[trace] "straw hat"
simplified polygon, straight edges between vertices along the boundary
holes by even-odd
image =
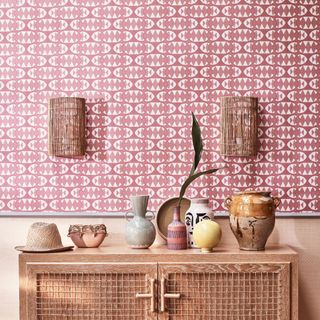
[[[73,246],[63,246],[62,244],[60,235],[57,227],[55,223],[50,223],[36,222],[31,225],[28,232],[26,246],[16,246],[15,249],[20,251],[27,252],[55,252],[69,250],[73,248]]]

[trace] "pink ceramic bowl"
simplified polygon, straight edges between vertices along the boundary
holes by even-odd
[[[82,225],[78,224],[76,225],[70,225],[68,235],[76,246],[80,248],[94,248],[99,247],[107,235],[107,230],[105,225],[103,224],[91,225]]]

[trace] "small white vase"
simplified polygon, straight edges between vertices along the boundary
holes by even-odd
[[[201,198],[197,199],[193,199],[191,200],[191,204],[187,211],[186,210],[185,218],[185,222],[187,229],[188,247],[193,248],[198,248],[195,244],[194,240],[193,239],[193,230],[195,225],[199,222],[205,219],[209,220],[213,220],[214,216],[213,210],[209,207],[209,199],[207,198]]]

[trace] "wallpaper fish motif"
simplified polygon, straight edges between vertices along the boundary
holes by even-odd
[[[250,188],[269,189],[283,198],[279,211],[294,213],[319,212],[320,181],[319,128],[319,71],[320,9],[318,0],[295,1],[291,0],[171,0],[12,0],[0,2],[0,212],[100,212],[123,212],[130,208],[128,195],[145,193],[151,196],[150,208],[156,209],[165,199],[178,195],[180,186],[190,169],[193,157],[191,135],[192,111],[196,114],[202,129],[205,147],[200,169],[218,166],[227,166],[215,175],[196,180],[188,190],[187,197],[210,197],[213,210],[224,211],[223,199],[233,192]],[[87,99],[87,153],[83,159],[54,158],[47,155],[47,104],[49,97],[80,96]],[[256,158],[221,157],[219,153],[220,119],[219,98],[228,95],[259,96],[259,152]]]

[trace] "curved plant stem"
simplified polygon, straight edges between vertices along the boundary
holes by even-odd
[[[198,122],[193,112],[192,113],[193,122],[192,125],[192,136],[194,151],[194,159],[193,163],[189,176],[193,175],[201,159],[201,157],[203,149],[203,143],[201,135],[201,130]]]
[[[210,174],[211,174],[218,171],[219,169],[219,168],[217,169],[212,169],[197,173],[190,176],[189,176],[183,184],[180,190],[179,199],[178,207],[179,205],[180,207],[181,202],[187,188],[194,180],[203,175]]]

